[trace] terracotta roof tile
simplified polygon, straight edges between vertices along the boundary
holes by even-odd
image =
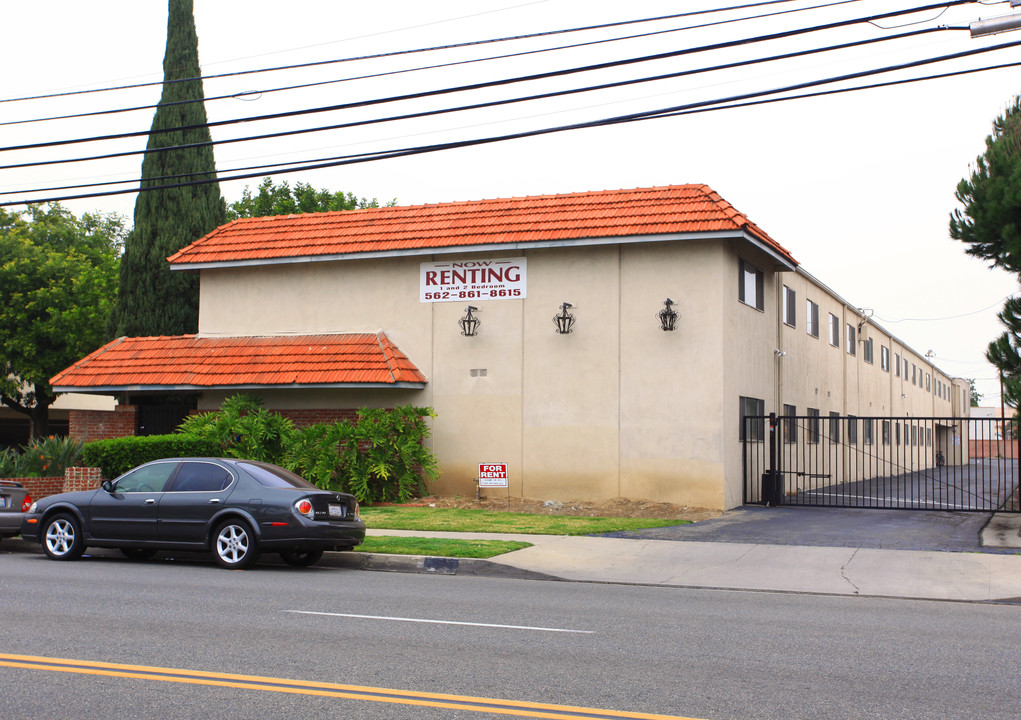
[[[515,243],[534,243],[580,239],[743,230],[792,262],[796,262],[789,252],[706,185],[680,185],[626,190],[525,197],[242,219],[227,223],[168,258],[171,263],[180,267],[198,263],[220,263],[364,253]]]
[[[357,383],[379,383],[393,385],[400,383],[426,383],[426,378],[385,334],[381,332],[319,335],[244,337],[201,337],[194,335],[131,338],[123,337],[109,343],[52,378],[50,383],[61,391],[148,386],[189,387],[220,387],[266,385],[339,385]]]

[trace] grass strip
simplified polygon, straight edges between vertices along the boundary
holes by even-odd
[[[498,533],[566,535],[586,535],[688,524],[686,520],[672,519],[566,516],[451,508],[433,508],[413,506],[362,506],[361,511],[362,518],[368,528],[422,531],[483,532]]]
[[[362,544],[354,549],[360,552],[435,556],[442,557],[487,558],[530,547],[531,543],[510,541],[488,540],[468,540],[437,538],[382,536],[368,536]]]

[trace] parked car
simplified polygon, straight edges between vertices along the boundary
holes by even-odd
[[[321,489],[288,470],[268,463],[224,458],[178,458],[153,461],[133,469],[111,481],[104,481],[100,489],[51,495],[34,503],[20,525],[23,539],[41,543],[46,555],[55,560],[77,560],[87,547],[117,548],[130,559],[145,559],[162,550],[209,551],[220,566],[238,570],[254,565],[262,551],[278,552],[284,561],[295,566],[308,566],[318,561],[325,550],[350,550],[364,541],[365,530],[355,496]]]
[[[32,499],[28,491],[22,484],[12,480],[0,479],[0,539],[18,535],[20,531],[24,513],[28,511],[32,503]]]

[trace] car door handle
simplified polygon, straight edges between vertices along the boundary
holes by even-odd
[[[218,504],[220,503],[220,499],[218,498],[213,498],[208,501],[209,504]]]
[[[152,498],[145,499],[145,504],[155,504],[156,500]]]

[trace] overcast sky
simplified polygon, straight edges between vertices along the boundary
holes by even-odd
[[[406,204],[705,182],[789,250],[807,270],[854,306],[871,309],[879,324],[953,375],[976,379],[986,405],[1000,402],[994,369],[983,360],[985,346],[1002,331],[995,314],[1018,286],[1017,278],[972,258],[946,232],[956,186],[982,151],[993,120],[1021,89],[1021,67],[868,90],[572,131],[394,159],[272,176]],[[378,99],[783,33],[790,37],[494,88],[212,129],[214,141],[380,118],[692,70],[883,37],[885,42],[543,100],[264,140],[222,144],[215,149],[220,176],[238,168],[483,138],[711,101],[1020,41],[1021,31],[973,40],[964,28],[970,21],[1012,13],[1008,3],[975,3],[799,35],[792,31],[924,5],[920,0],[790,0],[723,12],[527,39],[206,80],[205,96],[241,96],[206,102],[210,121]],[[200,57],[205,76],[419,49],[763,2],[761,0],[503,1],[350,3],[333,0],[194,0]],[[4,4],[5,40],[0,46],[0,99],[161,81],[167,6],[163,0],[37,0]],[[108,160],[0,170],[0,201],[67,194],[27,192],[45,187],[137,179],[142,158],[132,155]],[[112,115],[0,126],[3,146],[148,130],[152,108]],[[0,123],[153,104],[161,92],[157,84],[130,90],[0,104]],[[811,89],[815,92],[1021,61],[1021,47],[1010,48]],[[0,153],[2,165],[142,150],[145,137]],[[75,212],[94,210],[133,214],[134,194],[66,201]],[[658,35],[548,52],[530,51],[665,30]],[[228,203],[259,178],[220,184]],[[370,75],[375,77],[278,92],[272,88]],[[516,57],[398,73],[405,70],[514,53]],[[732,22],[738,18],[783,12],[773,17]]]

